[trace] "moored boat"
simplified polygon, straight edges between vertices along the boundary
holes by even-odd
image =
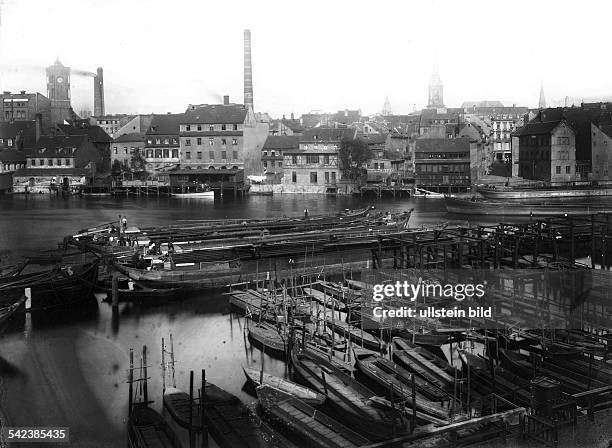
[[[314,408],[307,403],[282,391],[267,385],[262,385],[256,390],[260,405],[269,418],[278,422],[309,447],[322,448],[352,448],[369,444],[369,440],[322,412]]]
[[[488,199],[505,200],[554,199],[577,198],[585,198],[605,196],[612,196],[612,187],[607,186],[579,185],[575,185],[570,187],[539,187],[535,186],[515,187],[480,187],[476,189],[482,196]]]
[[[510,216],[521,216],[536,217],[574,215],[587,215],[599,213],[607,213],[612,212],[612,207],[596,204],[574,203],[547,202],[537,203],[515,203],[491,200],[466,199],[454,198],[446,198],[445,202],[447,213],[467,215]]]
[[[166,423],[161,415],[144,404],[134,405],[134,407],[128,421],[128,448],[181,448],[181,444],[178,438],[170,426]]]
[[[247,367],[242,367],[248,382],[257,388],[262,385],[272,387],[281,391],[284,393],[297,398],[308,404],[315,406],[323,404],[325,400],[326,396],[306,387],[298,384],[286,379],[279,377]]]

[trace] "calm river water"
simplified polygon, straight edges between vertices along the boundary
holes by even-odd
[[[249,404],[256,400],[242,390],[245,381],[241,366],[260,366],[260,353],[244,339],[244,320],[230,314],[226,297],[202,294],[186,301],[153,308],[141,308],[122,303],[118,328],[112,324],[110,305],[100,302],[91,310],[70,315],[66,312],[43,319],[21,315],[12,321],[7,333],[0,337],[0,411],[11,426],[62,426],[70,428],[72,447],[124,447],[128,397],[127,375],[130,348],[135,350],[137,359],[144,343],[149,350],[149,395],[161,409],[161,338],[174,337],[177,387],[188,390],[189,370],[195,370],[198,385],[200,368],[206,369],[207,379],[237,395]],[[0,197],[0,258],[2,264],[43,249],[53,249],[64,236],[86,227],[117,220],[119,215],[127,215],[129,225],[152,226],[191,220],[225,218],[257,218],[277,216],[301,216],[307,207],[311,215],[371,205],[384,209],[404,210],[415,208],[410,225],[417,226],[443,223],[466,223],[465,218],[451,220],[445,215],[444,201],[415,199],[373,201],[350,197],[296,195],[277,197],[249,197],[243,200],[225,199],[208,200],[51,198],[47,196],[19,197]],[[265,357],[265,370],[282,375],[285,369],[284,363]]]

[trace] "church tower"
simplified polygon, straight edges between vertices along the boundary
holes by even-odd
[[[437,109],[440,108],[444,108],[443,95],[443,85],[439,75],[438,70],[437,63],[434,63],[434,67],[432,75],[430,80],[429,87],[428,103],[427,108]]]
[[[384,116],[388,116],[392,114],[392,112],[390,102],[388,96],[386,96],[385,103],[384,101],[382,112],[381,110],[381,115]]]
[[[543,86],[543,83],[541,83],[541,87],[540,92],[539,101],[538,105],[539,109],[545,109],[546,107],[546,103]]]
[[[47,93],[48,97],[51,101],[51,119],[53,124],[59,123],[63,123],[63,121],[72,119],[74,114],[71,109],[70,96],[70,68],[65,66],[57,59],[54,64],[46,68],[47,82]]]

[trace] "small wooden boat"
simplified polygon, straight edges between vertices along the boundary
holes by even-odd
[[[444,364],[441,360],[434,355],[423,349],[412,345],[401,338],[394,338],[395,349],[393,352],[393,359],[399,364],[411,372],[413,372],[443,390],[452,391],[454,383],[454,376],[449,370],[449,366]]]
[[[612,208],[600,205],[590,205],[582,203],[577,204],[557,202],[558,203],[545,202],[538,204],[513,203],[501,201],[489,200],[471,200],[455,198],[446,198],[446,207],[448,213],[458,214],[500,216],[515,216],[538,217],[572,215],[587,215],[599,213],[610,213]]]
[[[392,368],[389,364],[379,362],[382,358],[369,353],[361,353],[355,352],[356,364],[359,370],[371,380],[378,384],[388,394],[391,388],[393,391],[393,397],[387,397],[410,404],[412,399],[411,385],[409,379],[400,374],[397,370]],[[422,421],[428,424],[433,423],[440,425],[449,423],[448,418],[447,411],[436,403],[429,400],[424,397],[419,393],[415,391],[415,405],[418,413],[417,418]],[[443,398],[448,401],[448,395]]]
[[[258,370],[246,367],[242,367],[248,382],[257,388],[262,385],[259,381],[263,378],[263,385],[272,387],[301,400],[308,404],[315,406],[323,404],[325,400],[326,396],[306,387],[298,384],[286,379],[269,374],[264,372],[263,375]]]
[[[17,294],[6,295],[0,299],[0,334],[8,321],[17,311],[22,305],[25,302],[26,298],[23,294],[19,293],[15,293]]]
[[[298,437],[305,446],[316,448],[351,448],[370,444],[369,440],[348,428],[337,421],[311,406],[307,403],[270,386],[264,385],[256,389],[260,405],[268,417],[280,423],[293,435]]]
[[[387,348],[385,342],[365,331],[364,330],[352,327],[348,323],[337,320],[332,320],[331,317],[326,317],[326,323],[327,327],[348,340],[349,339],[359,346],[381,353],[387,353]]]
[[[128,448],[181,448],[181,444],[178,438],[170,426],[166,423],[161,415],[152,409],[143,404],[139,404],[134,407],[128,421]]]
[[[209,191],[192,192],[188,193],[172,193],[171,196],[175,198],[207,198],[209,199],[214,198],[214,191],[211,190]]]
[[[177,424],[189,430],[190,424],[190,412],[192,412],[191,417],[191,428],[195,431],[201,431],[202,425],[200,408],[197,400],[190,400],[189,394],[173,387],[165,389],[163,397],[163,405],[173,419]],[[190,406],[192,407],[192,411],[190,411]]]
[[[316,289],[312,287],[304,287],[303,289],[304,293],[311,297],[315,301],[327,308],[342,312],[348,312],[349,306],[345,303],[339,300],[327,295],[323,292]]]
[[[393,434],[400,435],[408,431],[407,423],[399,412],[391,409],[376,407],[371,399],[376,396],[372,391],[338,368],[332,363],[308,349],[292,351],[292,363],[298,377],[306,384],[318,392],[327,395],[327,403],[348,426],[371,440],[378,441],[390,438]]]
[[[247,328],[249,341],[255,346],[269,355],[275,357],[282,359],[285,359],[287,355],[288,344],[288,340],[279,332],[277,328],[264,322],[258,323],[251,321],[251,323]]]
[[[446,195],[442,193],[434,192],[420,188],[415,188],[413,193],[412,195],[413,197],[422,198],[428,198],[443,199],[448,195]]]
[[[170,300],[176,297],[181,292],[181,288],[151,288],[132,282],[132,287],[122,288],[118,288],[118,298],[119,302],[127,302],[136,303],[143,305],[157,303],[161,301]],[[104,288],[103,290],[106,294],[105,301],[112,302],[112,288]]]
[[[284,437],[264,423],[235,396],[213,384],[207,382],[205,387],[204,402],[204,419],[213,438],[220,448],[264,448],[269,447],[282,448],[295,446]]]

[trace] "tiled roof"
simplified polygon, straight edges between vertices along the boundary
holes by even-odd
[[[83,168],[22,168],[14,172],[14,177],[17,177],[21,176],[26,177],[37,177],[58,176],[73,175],[80,176],[84,176],[88,174],[90,170]]]
[[[469,151],[470,147],[469,139],[465,138],[446,139],[434,138],[430,139],[417,139],[415,150],[417,152],[464,152]]]
[[[146,138],[146,137],[145,133],[132,133],[130,134],[124,134],[118,137],[113,141],[117,143],[124,142],[144,142]]]
[[[300,138],[299,143],[321,142],[339,141],[345,138],[354,138],[356,131],[354,128],[324,128],[321,127],[310,129],[304,132]]]
[[[185,112],[183,121],[180,123],[187,124],[199,123],[206,124],[221,124],[244,123],[247,113],[247,108],[243,105],[234,104],[226,105],[221,104],[219,105],[196,106],[194,109],[190,109]]]
[[[57,126],[60,131],[66,135],[74,136],[81,135],[87,135],[93,143],[108,143],[114,141],[101,127],[96,125],[92,125],[82,126],[76,127],[72,125],[58,124]]]
[[[16,150],[0,150],[0,162],[26,162],[26,156],[23,152]]]
[[[273,150],[294,149],[299,147],[300,136],[268,136],[266,140],[262,149],[264,150],[268,150],[275,149]]]
[[[384,133],[380,133],[382,134],[371,134],[358,137],[369,145],[382,144],[386,142],[388,134]]]
[[[518,135],[535,135],[550,134],[563,120],[555,120],[553,121],[547,121],[543,122],[537,121],[533,121],[528,123],[521,128]]]
[[[155,115],[152,120],[151,124],[146,132],[147,135],[168,135],[179,134],[179,127],[180,123],[184,122],[184,114],[165,114]]]
[[[0,122],[0,138],[6,139],[7,138],[15,138],[20,135],[23,137],[23,147],[32,146],[36,140],[36,122],[32,120],[33,121],[22,121],[4,122]]]
[[[63,157],[68,155],[72,155],[72,148],[78,149],[86,142],[88,141],[88,135],[73,135],[71,136],[57,136],[53,137],[47,136],[42,136],[34,146],[26,151],[26,155],[32,157],[44,156],[45,157]]]

